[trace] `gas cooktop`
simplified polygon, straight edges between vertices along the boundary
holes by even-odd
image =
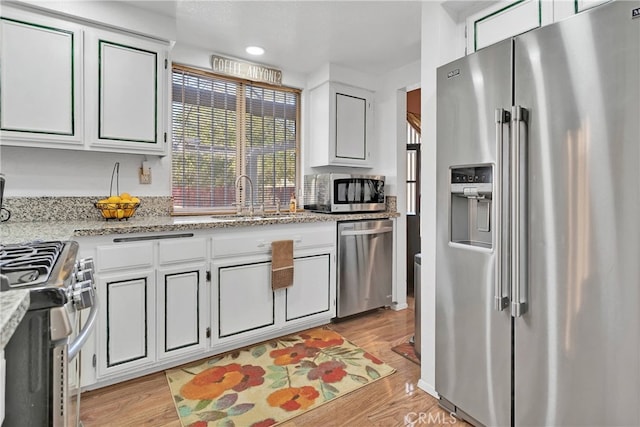
[[[59,287],[63,286],[73,269],[78,246],[76,242],[54,241],[36,241],[18,244],[0,245],[0,274],[7,278],[2,280],[2,291],[11,289],[26,288],[31,290],[43,288]]]

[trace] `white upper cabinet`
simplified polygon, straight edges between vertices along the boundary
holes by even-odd
[[[612,0],[574,0],[575,2],[575,8],[576,8],[575,12],[578,13],[591,8],[595,6],[597,6]]]
[[[29,145],[44,141],[53,145],[60,144],[82,145],[82,127],[80,123],[82,108],[82,76],[81,67],[82,37],[80,27],[67,22],[20,11],[7,13],[3,10],[0,26],[0,119],[1,136],[4,143],[8,139],[14,139],[20,144]]]
[[[466,40],[468,53],[474,52],[482,48],[533,29],[556,22],[611,0],[518,0],[514,1],[502,1],[469,16],[466,20],[467,36]]]
[[[167,74],[167,45],[110,32],[94,30],[87,34],[85,43],[86,81],[87,98],[91,100],[86,107],[86,129],[89,142],[93,148],[146,152],[151,151],[163,152],[165,144],[165,95],[164,84]]]
[[[101,29],[46,14],[17,7],[2,7],[0,24],[0,135],[4,145],[45,147],[162,155],[166,154],[168,66],[168,43],[112,30]]]
[[[472,15],[467,18],[467,52],[471,53],[502,40],[548,24],[553,22],[553,5],[550,1],[536,0],[523,0],[508,2],[501,2]]]
[[[353,87],[333,82],[326,82],[310,90],[310,135],[311,167],[332,165],[358,167],[372,167],[371,153],[372,149],[373,106],[373,93],[367,90]]]

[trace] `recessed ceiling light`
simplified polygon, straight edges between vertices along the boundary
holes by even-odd
[[[246,48],[246,52],[249,54],[258,56],[264,54],[265,50],[262,48],[258,46],[250,46]]]

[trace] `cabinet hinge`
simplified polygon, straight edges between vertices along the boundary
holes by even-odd
[[[212,328],[208,327],[206,329],[206,337],[209,338],[211,337],[211,329]]]
[[[165,131],[163,137],[164,139],[165,144],[167,141],[167,134]]]
[[[465,25],[464,30],[465,49],[464,53],[465,57],[468,53],[468,49],[467,47],[468,45],[467,40],[468,36],[467,31],[467,25]]]
[[[168,60],[166,57],[164,60],[164,68],[167,69],[168,67]]]
[[[97,358],[96,354],[93,354],[92,361],[92,367],[94,367],[94,369],[97,365]]]
[[[206,279],[207,281],[211,281],[211,271],[207,271],[206,274]]]

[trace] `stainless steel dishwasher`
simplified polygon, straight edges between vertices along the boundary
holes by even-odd
[[[392,300],[393,234],[393,221],[388,219],[376,220],[338,222],[338,246],[337,317],[341,318],[391,304]]]

